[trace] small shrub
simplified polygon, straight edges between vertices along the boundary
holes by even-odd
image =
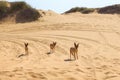
[[[22,10],[18,13],[17,12],[16,18],[16,22],[19,23],[29,22],[33,21],[38,20],[39,16],[40,18],[41,16],[37,10],[30,8]]]
[[[16,18],[16,22],[29,22],[37,20],[40,16],[41,17],[40,13],[35,9],[34,9],[30,6],[24,2],[11,2],[11,3],[3,1],[0,1],[0,20],[1,20],[6,17],[8,16],[12,16],[10,17],[15,16],[16,16],[15,20]]]
[[[95,9],[89,8],[84,9],[81,13],[88,14],[94,12]]]
[[[74,8],[73,8],[65,12],[66,13],[79,12],[84,13],[82,14],[87,14],[93,12],[94,12],[95,9],[91,8],[81,7],[76,7]]]
[[[13,12],[19,11],[24,9],[31,8],[31,6],[30,6],[24,2],[11,2],[11,6],[10,11]]]

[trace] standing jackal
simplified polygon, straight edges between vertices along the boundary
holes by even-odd
[[[71,55],[73,55],[75,60],[78,59],[78,52],[79,42],[78,44],[74,43],[74,47],[71,47],[70,50],[70,58],[71,60]]]
[[[29,54],[28,51],[28,43],[24,43],[25,47],[25,53],[23,54],[18,55],[18,58],[24,56],[28,55]]]
[[[28,43],[24,43],[25,47],[25,55],[28,55]]]
[[[53,53],[55,50],[56,42],[54,42],[50,44],[50,53]]]

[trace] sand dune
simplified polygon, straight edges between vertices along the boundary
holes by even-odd
[[[55,14],[52,15],[46,15],[38,21],[29,23],[20,24],[1,24],[0,27],[0,61],[0,80],[119,80],[120,78],[120,27],[119,29],[120,24],[120,22],[119,24],[120,19],[119,15],[113,15],[91,14],[84,14],[74,13],[65,15],[65,14],[62,15],[53,13]],[[80,43],[79,50],[78,48],[79,59],[75,61],[69,61],[70,55],[69,56],[69,51],[70,47],[72,47],[74,42],[76,42]],[[49,52],[49,44],[53,42],[54,41],[58,42],[57,43],[55,53],[51,54],[45,54]],[[29,54],[28,56],[23,56],[19,58],[17,56],[25,53],[24,48],[24,42],[28,42]]]

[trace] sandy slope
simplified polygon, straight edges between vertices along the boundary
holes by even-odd
[[[109,15],[91,14],[87,14],[85,15],[77,13],[65,15],[62,15],[51,12],[50,12],[38,21],[29,23],[21,24],[1,24],[0,27],[0,76],[0,80],[120,80],[120,27],[120,19],[119,15]],[[69,57],[69,49],[72,45],[73,47],[73,42],[78,42],[80,43],[79,50],[79,60],[73,61],[68,61]],[[45,54],[49,52],[49,45],[52,41],[56,41],[57,42],[56,51],[55,53],[49,55]],[[23,54],[24,54],[24,42],[28,42],[29,44],[29,56],[24,56],[20,58],[17,58],[18,55]]]

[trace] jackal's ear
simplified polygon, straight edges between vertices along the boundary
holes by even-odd
[[[54,42],[54,45],[58,44],[56,43],[58,42]]]
[[[76,48],[76,43],[74,41],[74,45]]]
[[[25,46],[28,46],[28,43],[24,43]]]
[[[79,44],[79,42],[77,45],[78,48]]]
[[[25,44],[28,46],[28,43]]]

